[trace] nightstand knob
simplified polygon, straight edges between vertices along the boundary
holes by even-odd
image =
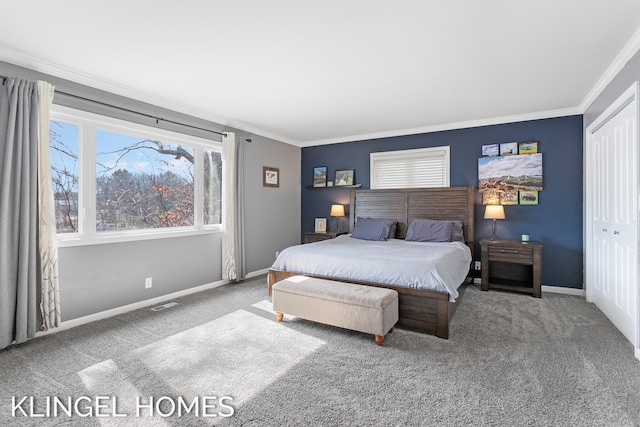
[[[605,228],[602,229],[603,232],[607,232],[607,229]]]
[[[619,231],[615,230],[614,229],[614,234],[618,235],[619,233],[620,235]]]

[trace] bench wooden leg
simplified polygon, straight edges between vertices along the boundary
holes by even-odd
[[[383,346],[384,342],[384,336],[379,335],[375,335],[375,341],[378,346]]]
[[[284,313],[280,312],[278,312],[276,313],[277,317],[277,319],[280,323],[283,319]]]

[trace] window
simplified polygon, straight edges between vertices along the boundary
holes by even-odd
[[[375,189],[404,188],[450,187],[450,146],[444,146],[430,148],[370,153],[370,188]]]
[[[50,128],[51,166],[56,212],[57,230],[60,241],[90,243],[160,237],[169,233],[191,233],[219,229],[221,221],[222,170],[221,143],[215,142],[66,108],[54,106]]]

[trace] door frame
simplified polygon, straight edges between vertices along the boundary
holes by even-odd
[[[593,142],[593,134],[597,131],[619,112],[632,102],[636,100],[635,123],[636,144],[640,145],[640,83],[636,81],[587,127],[583,150],[584,155],[583,162],[583,195],[585,202],[585,208],[583,217],[584,223],[584,234],[583,245],[585,266],[584,271],[584,282],[586,301],[593,302],[593,296],[590,285],[592,281],[593,249],[593,228],[592,219],[593,193],[590,189],[592,171],[595,166],[595,156],[591,149]],[[636,231],[637,258],[636,263],[638,283],[636,283],[637,291],[635,338],[634,356],[640,360],[640,243],[639,236],[640,222],[636,222],[637,226]],[[636,211],[637,221],[640,220],[640,213]],[[636,164],[640,167],[640,159],[636,159]],[[637,183],[637,191],[640,191],[640,183]]]

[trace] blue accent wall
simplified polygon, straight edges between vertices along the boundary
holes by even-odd
[[[301,231],[313,231],[315,217],[328,217],[328,229],[335,230],[335,220],[329,216],[331,204],[350,204],[350,189],[340,188],[311,189],[314,166],[328,166],[328,180],[334,179],[336,169],[355,169],[355,182],[369,189],[370,179],[370,153],[450,145],[450,186],[478,186],[477,160],[481,155],[481,145],[515,141],[539,140],[538,151],[543,154],[543,170],[544,190],[539,193],[539,205],[505,206],[506,219],[497,222],[498,238],[519,240],[522,233],[529,233],[532,240],[543,242],[542,283],[546,285],[582,288],[583,278],[583,115],[570,116],[421,134],[302,148],[301,156],[302,190]],[[475,208],[475,240],[491,237],[491,220],[483,220],[482,196],[477,192]],[[480,260],[480,247],[476,243],[474,259]],[[344,230],[347,226],[347,220],[343,218],[340,225]]]

